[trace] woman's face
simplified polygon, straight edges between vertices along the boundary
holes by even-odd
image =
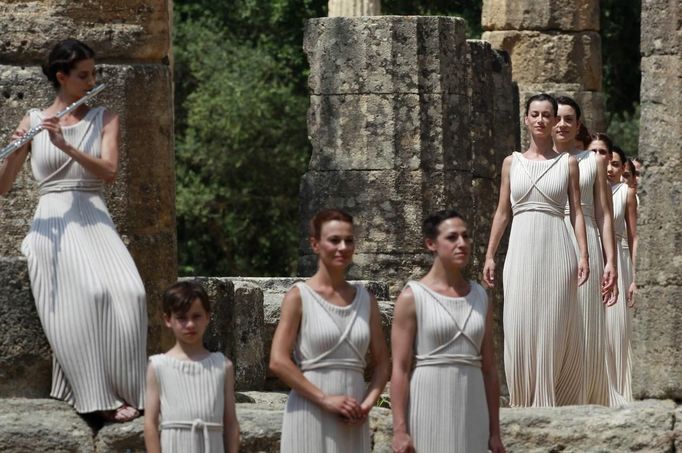
[[[524,121],[529,133],[533,136],[539,138],[546,138],[551,136],[552,130],[556,123],[556,117],[554,113],[553,105],[548,101],[534,101],[530,104],[529,109]]]
[[[466,223],[460,218],[450,218],[445,220],[438,225],[438,235],[435,240],[429,239],[426,240],[426,245],[428,249],[436,254],[439,259],[452,264],[461,269],[465,267],[469,261],[471,250],[471,242]]]
[[[600,140],[593,140],[590,144],[588,148],[589,150],[594,152],[605,159],[610,160],[610,155],[611,153],[606,143]]]
[[[557,118],[557,122],[553,129],[553,138],[556,143],[569,144],[574,145],[577,134],[581,123],[578,121],[576,113],[571,106],[563,104],[559,104]]]
[[[322,224],[319,239],[313,237],[311,240],[311,246],[314,252],[325,265],[332,268],[345,268],[351,264],[355,247],[352,224],[344,221],[336,220],[331,220]]]
[[[620,183],[623,175],[624,169],[624,164],[621,159],[617,152],[613,152],[609,161],[607,168],[607,177],[611,183]]]
[[[85,59],[77,62],[68,74],[61,72],[57,72],[57,79],[60,84],[60,89],[66,94],[77,99],[82,97],[96,85],[96,72],[94,59]]]

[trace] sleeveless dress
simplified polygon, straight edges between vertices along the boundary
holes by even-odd
[[[505,343],[504,352],[506,376],[510,395],[510,405],[514,407],[570,405],[583,403],[582,323],[577,302],[577,261],[570,234],[564,222],[564,211],[568,198],[569,174],[569,155],[564,153],[552,159],[540,161],[529,160],[515,151],[510,170],[510,183],[513,218],[508,249],[503,272],[504,294],[503,320]]]
[[[481,366],[481,347],[484,335],[488,303],[486,291],[477,283],[471,282],[471,290],[467,296],[459,298],[448,297],[437,293],[421,283],[413,281],[408,283],[414,294],[417,323],[415,342],[416,364],[410,380],[409,419],[409,432],[417,453],[484,453],[488,451],[489,429],[488,409]]]
[[[589,258],[590,274],[588,279],[577,291],[577,298],[581,311],[584,336],[584,361],[583,365],[585,392],[585,404],[596,404],[608,406],[609,402],[608,382],[606,373],[605,350],[605,307],[602,301],[601,292],[601,283],[603,275],[604,262],[600,234],[595,220],[594,195],[594,187],[597,175],[597,154],[588,150],[580,152],[574,156],[579,162],[581,204],[585,220]],[[580,256],[577,241],[570,220],[569,209],[567,205],[564,219],[571,236],[577,256]]]
[[[225,398],[224,394],[226,359],[222,353],[212,353],[202,361],[184,361],[162,354],[151,356],[149,360],[157,378],[160,400],[161,449],[163,453],[224,453],[223,422]]]
[[[632,281],[632,266],[629,251],[623,250],[622,243],[626,230],[625,216],[628,188],[626,184],[620,183],[612,186],[614,221],[614,226],[618,259],[618,286],[619,292],[618,301],[612,306],[606,308],[606,360],[609,385],[610,406],[620,406],[632,401],[631,378],[631,351],[632,311],[627,305],[627,291]]]
[[[33,174],[38,183],[40,197],[30,230],[22,244],[22,252],[27,258],[32,291],[40,320],[53,352],[52,397],[69,402],[80,413],[114,409],[125,403],[139,409],[143,408],[146,358],[147,317],[144,286],[131,256],[116,232],[102,194],[103,183],[51,143],[45,130],[37,135],[32,142],[31,163]],[[71,145],[93,156],[100,157],[104,108],[92,108],[78,124],[62,127],[64,137]],[[31,128],[43,121],[39,110],[30,110]]]
[[[302,304],[302,317],[294,355],[305,377],[325,393],[331,395],[348,395],[361,402],[368,391],[363,375],[366,366],[365,359],[370,340],[370,297],[364,286],[355,283],[356,295],[351,305],[343,307],[329,303],[305,283],[298,283]],[[371,449],[368,421],[361,425],[349,425],[335,414],[329,412],[292,390],[288,398],[283,419],[281,443],[281,452],[292,453],[369,453]]]

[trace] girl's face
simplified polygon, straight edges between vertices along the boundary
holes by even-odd
[[[581,123],[578,121],[576,113],[571,106],[563,104],[559,104],[557,118],[557,122],[553,129],[553,138],[556,143],[562,143],[575,144],[575,140]]]
[[[426,245],[429,250],[436,254],[438,258],[461,269],[465,267],[469,261],[471,249],[471,242],[466,223],[460,218],[450,218],[445,220],[438,225],[438,235],[435,240],[426,238]]]
[[[538,138],[545,138],[550,137],[552,133],[552,129],[556,124],[557,119],[554,113],[553,105],[548,101],[533,101],[529,107],[528,113],[524,120],[526,127],[531,135]]]
[[[96,85],[96,72],[94,59],[85,59],[77,62],[68,74],[58,71],[56,77],[60,84],[60,88],[64,93],[73,98],[78,99],[82,97]]]
[[[607,177],[611,183],[620,183],[624,170],[624,165],[618,153],[617,152],[613,152],[610,160],[607,167]]]
[[[210,317],[209,313],[205,310],[200,300],[196,298],[192,303],[188,311],[184,313],[172,313],[169,315],[164,315],[164,320],[167,327],[171,329],[177,341],[186,344],[203,344],[203,337],[209,323]]]
[[[332,268],[347,268],[351,263],[355,248],[352,224],[341,220],[331,220],[322,224],[320,238],[311,238],[311,246],[313,251],[326,266]]]
[[[600,156],[606,159],[610,160],[610,156],[611,152],[609,150],[608,146],[603,141],[599,140],[594,140],[589,145],[588,149],[596,153]]]

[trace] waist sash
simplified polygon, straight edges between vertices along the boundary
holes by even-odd
[[[536,202],[528,202],[530,201],[516,204],[512,208],[513,215],[516,215],[527,212],[541,212],[555,216],[563,218],[564,214],[564,208],[554,205],[548,203]]]
[[[476,356],[467,354],[426,354],[424,355],[415,355],[416,361],[415,367],[446,365],[460,365],[481,368],[481,355]]]
[[[103,182],[95,179],[63,179],[61,180],[48,180],[39,184],[39,194],[42,195],[49,193],[69,191],[101,192],[103,188]]]
[[[160,424],[161,430],[166,429],[190,429],[192,441],[190,453],[194,453],[194,438],[197,429],[203,430],[204,452],[208,453],[211,451],[210,446],[209,430],[222,432],[223,428],[222,423],[207,422],[197,418],[192,421],[165,421]]]

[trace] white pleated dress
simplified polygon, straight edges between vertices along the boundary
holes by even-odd
[[[152,355],[149,360],[156,376],[160,399],[161,449],[163,453],[224,453],[223,426],[225,395],[224,391],[227,361],[223,353],[212,353],[201,361],[180,360],[164,354]]]
[[[485,323],[488,303],[486,291],[477,283],[471,282],[471,290],[467,296],[459,298],[448,297],[437,293],[421,283],[412,281],[408,283],[414,294],[417,324],[414,348],[416,357],[415,366],[410,381],[409,416],[409,432],[417,453],[484,453],[488,451],[489,429],[488,409],[481,366],[481,347],[485,331]]]
[[[585,404],[609,405],[609,395],[605,356],[605,307],[602,301],[601,292],[601,282],[603,275],[604,263],[601,239],[595,219],[594,190],[597,174],[597,154],[588,150],[579,153],[574,156],[579,163],[581,204],[585,220],[589,258],[590,274],[588,279],[577,291],[577,299],[580,307],[584,336],[583,363],[585,394]],[[569,212],[567,205],[564,219],[571,236],[577,256],[580,256],[577,241],[570,220]]]
[[[132,258],[116,231],[102,195],[103,183],[50,142],[48,133],[44,131],[36,136],[32,143],[31,164],[34,177],[38,181],[40,197],[30,230],[22,244],[22,252],[27,258],[32,290],[40,320],[53,352],[53,371],[51,396],[69,402],[80,413],[114,409],[126,403],[139,409],[143,408],[146,356],[147,317],[144,286]],[[104,108],[94,108],[76,125],[62,127],[64,137],[73,146],[94,156],[100,157]],[[32,127],[42,122],[41,112],[33,110],[29,112]]]
[[[606,307],[606,355],[607,373],[609,385],[610,405],[615,407],[620,406],[632,401],[631,376],[631,353],[632,311],[627,304],[627,292],[632,281],[632,266],[629,251],[622,247],[622,242],[626,232],[625,214],[627,199],[628,188],[626,184],[620,183],[612,186],[614,221],[614,228],[616,236],[616,244],[618,256],[618,284],[619,294],[618,301],[610,307]]]
[[[367,385],[364,380],[365,358],[370,340],[370,297],[363,285],[355,284],[356,296],[350,305],[342,307],[329,303],[305,283],[298,283],[302,304],[302,315],[299,333],[295,349],[295,358],[306,378],[328,395],[349,395],[361,403],[367,392]],[[369,453],[371,449],[368,421],[361,425],[351,425],[345,422],[337,415],[327,411],[292,390],[288,398],[283,419],[281,443],[281,453]]]
[[[522,154],[514,152],[510,171],[510,183],[513,218],[508,249],[503,272],[504,294],[503,320],[505,341],[504,352],[506,377],[510,395],[510,405],[516,407],[569,405],[582,403],[584,397],[582,343],[582,323],[577,302],[577,260],[570,233],[564,222],[564,210],[568,200],[569,172],[569,155],[564,153],[552,159],[538,161],[526,159]]]

